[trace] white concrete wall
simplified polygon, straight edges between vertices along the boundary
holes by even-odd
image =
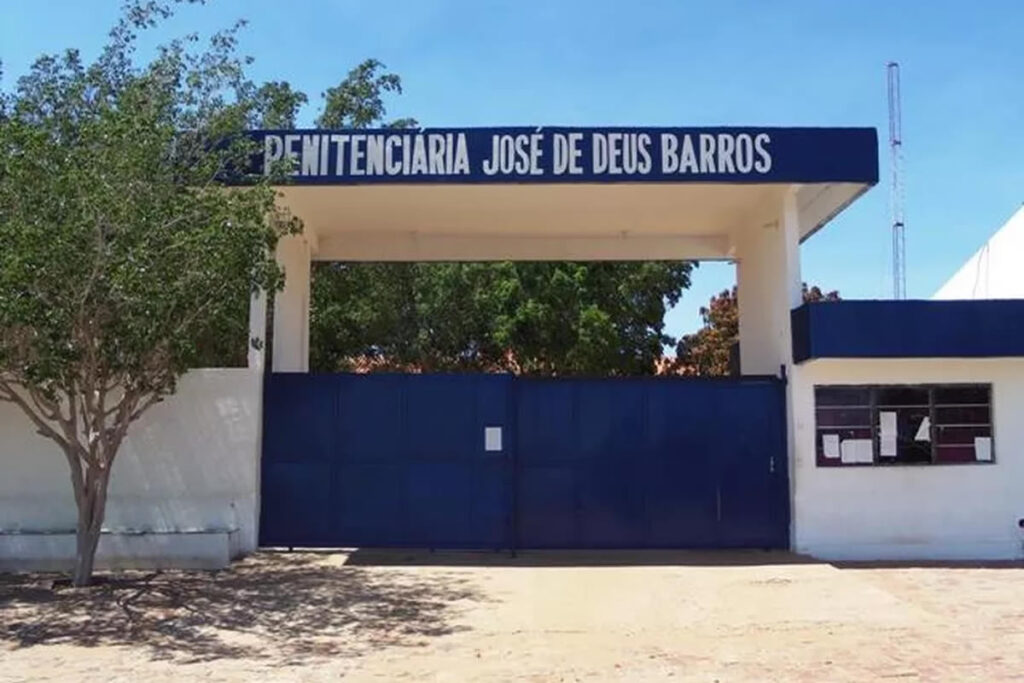
[[[789,191],[780,201],[778,219],[762,225],[751,225],[736,234],[737,252],[737,287],[741,370],[743,374],[778,375],[782,366],[788,366],[792,363],[791,310],[802,303],[799,251],[800,220],[795,191]]]
[[[284,288],[275,294],[273,327],[272,366],[275,372],[308,372],[309,348],[309,318],[311,295],[311,248],[306,235],[293,235],[282,238],[278,243],[276,257],[285,274]]]
[[[1024,557],[1018,519],[1024,518],[1024,359],[819,359],[795,366],[790,378],[795,426],[793,437],[793,545],[795,550],[825,559],[1012,559]],[[829,468],[816,467],[813,387],[817,384],[883,384],[976,382],[992,384],[995,464]]]
[[[254,550],[257,542],[258,489],[262,373],[247,368],[194,370],[182,377],[177,392],[149,410],[131,427],[113,468],[104,528],[113,533],[101,541],[99,552],[107,565],[124,566],[111,554],[124,547],[136,532],[147,532],[152,538],[134,543],[143,554],[148,547],[160,548],[173,557],[175,544],[188,548],[210,535],[222,536],[229,555]],[[42,532],[56,536],[47,544],[62,555],[68,550],[67,539],[59,539],[58,532],[74,532],[76,513],[66,461],[54,443],[37,434],[26,416],[13,404],[0,402],[0,556],[46,554],[36,533]]]

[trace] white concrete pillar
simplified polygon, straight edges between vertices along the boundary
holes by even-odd
[[[796,187],[788,190],[780,204],[778,219],[761,226],[750,226],[737,236],[737,277],[741,374],[778,375],[781,366],[790,366],[792,362],[790,311],[802,302],[802,284],[799,259],[799,215],[796,200]]]
[[[311,252],[308,241],[301,235],[283,237],[278,244],[276,253],[278,262],[285,271],[285,287],[275,294],[272,351],[273,355],[272,370],[278,372],[308,372],[308,357]]]
[[[261,290],[251,297],[249,316],[249,333],[247,342],[248,358],[248,368],[256,370],[262,370],[265,362],[267,303],[266,291]]]

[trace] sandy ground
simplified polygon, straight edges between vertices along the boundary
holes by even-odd
[[[52,586],[53,576],[0,576],[0,681],[135,681],[228,680],[512,681],[963,680],[1024,680],[1024,566],[976,567],[839,567],[782,554],[732,553],[526,554],[519,557],[359,551],[349,554],[263,553],[223,571],[120,575],[85,591]]]

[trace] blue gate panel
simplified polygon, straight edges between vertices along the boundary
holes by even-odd
[[[647,508],[650,524],[647,542],[650,547],[665,548],[708,548],[717,546],[716,490],[708,482],[713,478],[709,475],[710,459],[700,458],[688,458],[675,460],[659,459],[651,466],[647,487]]]
[[[425,538],[431,547],[468,548],[499,548],[508,546],[505,491],[504,463],[494,460],[475,464],[471,468],[458,463],[415,465],[408,470],[408,488],[410,496],[410,528],[412,535],[407,544],[422,545]]]
[[[331,520],[334,546],[371,546],[379,543],[393,545],[407,545],[410,539],[409,528],[410,513],[405,483],[405,469],[404,465],[340,462],[335,465],[332,483]]]
[[[636,461],[616,462],[613,454],[601,453],[603,457],[578,473],[579,506],[577,511],[580,532],[572,547],[589,548],[605,548],[644,547],[648,545],[644,481]]]
[[[411,381],[406,388],[407,412],[403,431],[406,437],[405,447],[407,456],[411,459],[460,459],[468,457],[482,441],[483,425],[478,426],[475,417],[475,402],[480,399],[473,390],[456,392],[444,382],[430,381],[425,384]]]
[[[316,463],[283,463],[264,464],[262,475],[261,520],[261,544],[271,546],[319,546],[330,542],[330,466]]]
[[[517,515],[519,519],[517,545],[525,548],[708,547],[788,547],[788,485],[785,472],[784,387],[777,379],[747,379],[723,381],[653,378],[592,380],[560,379],[523,379],[518,381]]]
[[[404,433],[401,427],[405,410],[404,377],[387,375],[339,375],[318,377],[317,381],[330,385],[338,397],[337,413],[334,417],[337,440],[337,450],[331,453],[332,460],[350,462],[398,463],[405,457]]]
[[[572,381],[574,402],[576,406],[573,439],[579,446],[581,457],[589,459],[606,459],[618,462],[630,462],[647,447],[646,431],[646,397],[642,380],[628,379],[611,380],[584,380]],[[543,382],[549,392],[552,384],[559,384],[563,381]]]
[[[324,376],[292,374],[268,376],[264,403],[263,459],[270,462],[331,462],[336,442],[336,391],[330,382],[324,381]]]
[[[722,403],[722,417],[725,424],[744,424],[744,429],[727,435],[731,447],[719,453],[720,468],[719,485],[721,493],[720,545],[728,547],[746,547],[760,543],[772,547],[784,547],[788,544],[789,506],[788,480],[785,455],[784,406],[781,386],[769,384],[744,386],[735,392],[732,401]],[[766,449],[764,444],[781,444],[778,450]]]
[[[575,428],[576,422],[575,387],[570,382],[553,382],[549,384],[537,384],[519,381],[516,387],[517,432],[518,440],[516,457],[524,465],[532,465],[536,463],[569,462],[581,457],[581,449],[576,437]]]
[[[517,477],[518,490],[517,519],[518,537],[530,539],[535,548],[570,548],[580,535],[576,515],[577,506],[576,477],[573,467],[566,465],[539,466],[523,467]]]
[[[719,421],[719,383],[696,380],[679,381],[675,380],[666,380],[662,382],[651,382],[647,388],[648,396],[647,427],[653,453],[658,460],[663,461],[687,463],[708,458],[716,447],[714,430]]]
[[[647,509],[650,521],[648,541],[651,547],[715,547],[717,543],[717,499],[715,463],[716,443],[708,428],[716,423],[718,383],[691,380],[686,382],[670,381],[648,384],[647,426],[651,457],[648,467],[647,492]]]
[[[502,451],[485,451],[484,428],[491,425],[510,430],[508,377],[496,375],[451,376],[433,375],[304,375],[274,374],[267,378],[261,543],[279,545],[492,548],[511,547],[511,456],[507,445],[515,441],[505,435]],[[299,463],[315,464],[316,468],[295,469]]]

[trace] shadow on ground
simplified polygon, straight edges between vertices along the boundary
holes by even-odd
[[[17,648],[57,642],[88,646],[128,645],[149,647],[153,657],[187,661],[202,661],[224,657],[274,657],[288,664],[299,664],[310,655],[356,656],[383,647],[424,645],[428,639],[462,630],[455,622],[460,610],[459,600],[481,601],[483,597],[458,576],[433,574],[422,576],[345,566],[326,557],[308,553],[260,553],[219,572],[175,571],[152,573],[126,573],[102,577],[97,585],[84,589],[62,588],[54,575],[0,575],[0,640]]]
[[[923,560],[901,561],[826,561],[787,551],[740,549],[706,550],[537,550],[510,552],[431,551],[412,549],[356,549],[349,552],[345,565],[356,566],[519,567],[618,567],[641,566],[719,567],[797,565],[827,565],[840,569],[903,569],[907,568],[992,569],[1024,569],[1024,561],[1017,560],[997,561],[935,561]],[[339,549],[307,552],[338,553]]]
[[[356,549],[349,555],[346,564],[350,566],[415,566],[578,567],[679,566],[746,566],[783,565],[817,563],[814,559],[784,551],[740,550],[554,550],[507,552],[487,552],[429,551],[396,549]]]

